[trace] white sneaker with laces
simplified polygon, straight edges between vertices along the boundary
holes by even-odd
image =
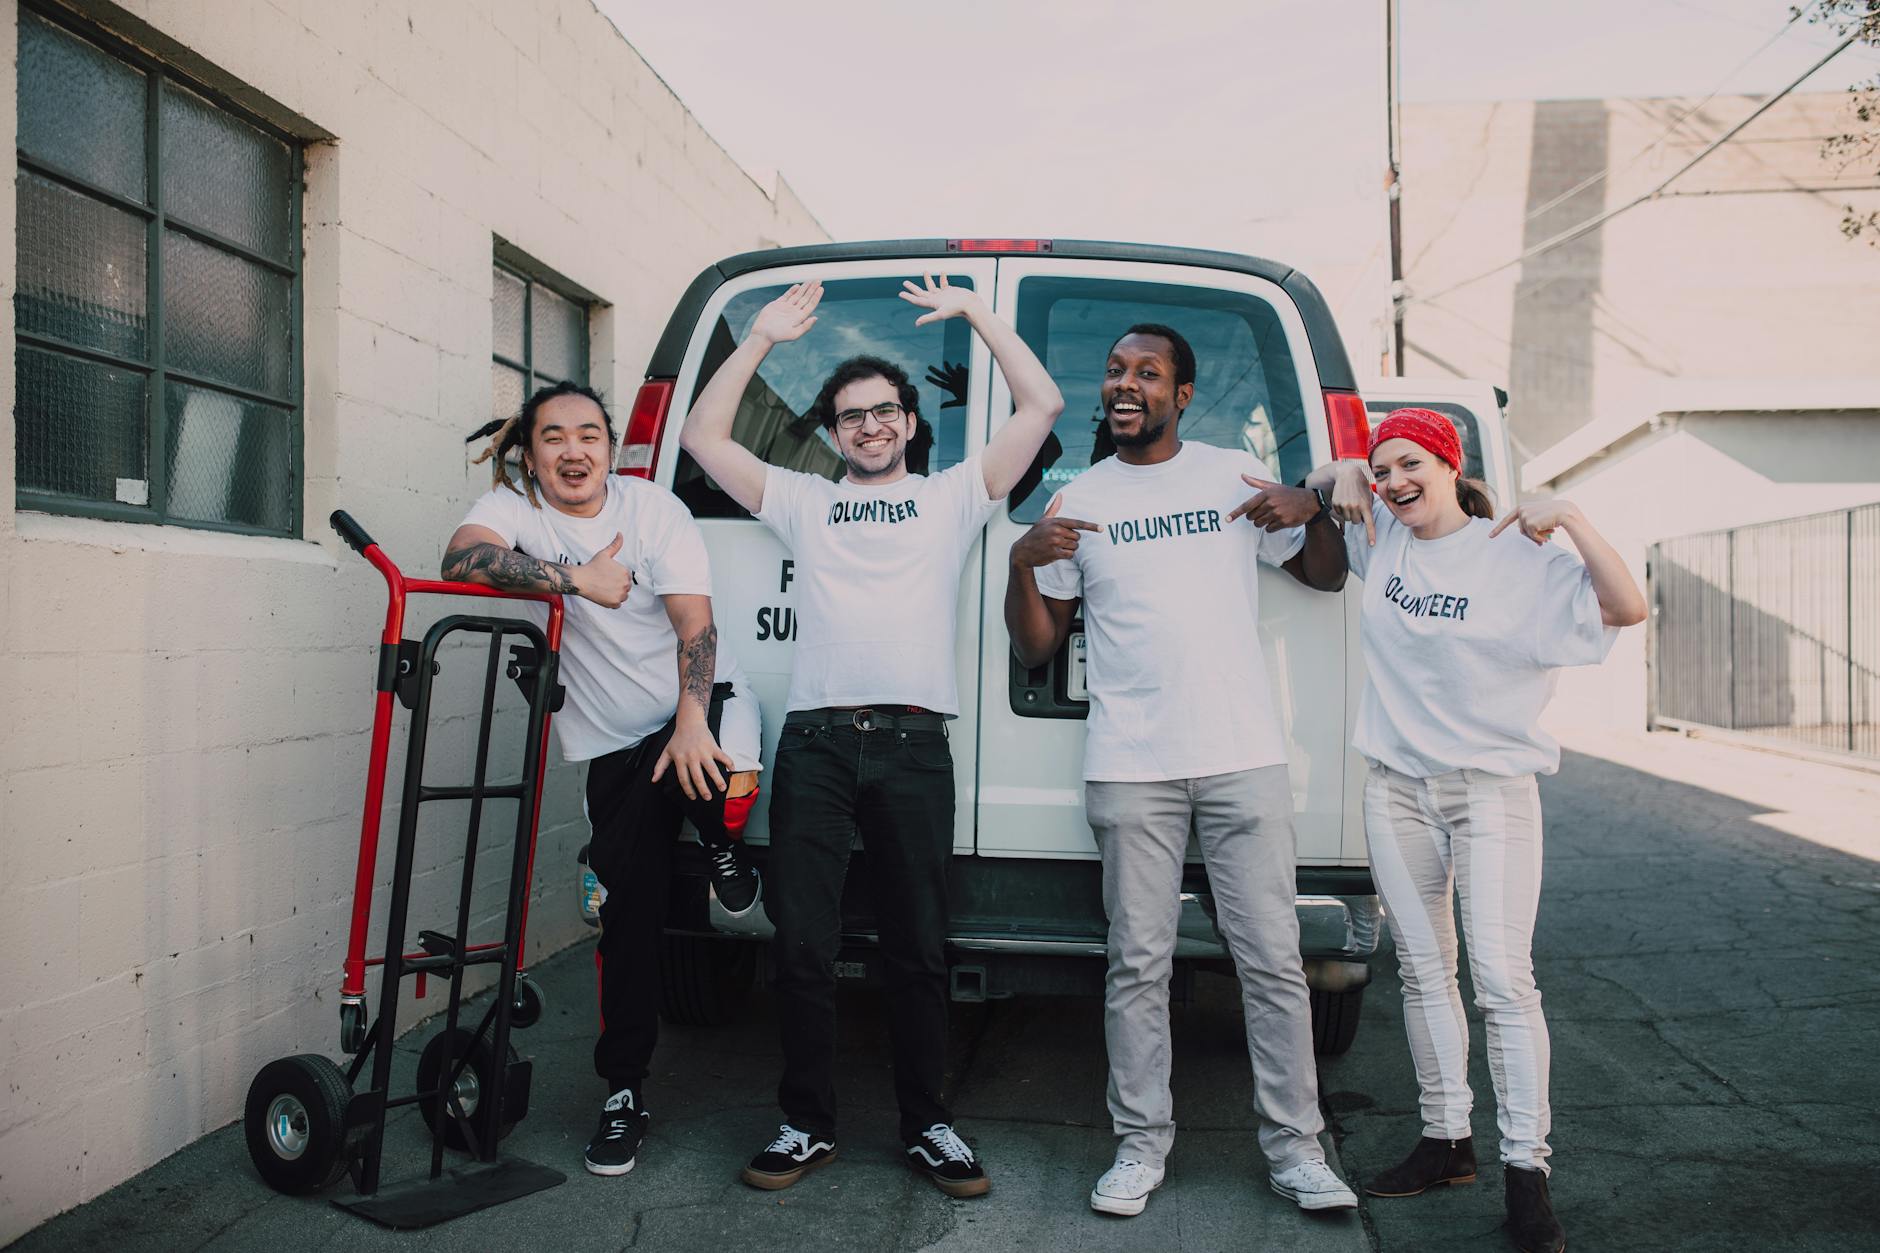
[[[1138,1216],[1146,1207],[1149,1194],[1161,1185],[1165,1176],[1165,1168],[1130,1159],[1118,1159],[1098,1182],[1090,1197],[1091,1208],[1098,1212],[1124,1216]]]
[[[1270,1174],[1270,1184],[1275,1192],[1292,1200],[1303,1210],[1357,1208],[1357,1197],[1323,1160],[1308,1159],[1280,1172]]]

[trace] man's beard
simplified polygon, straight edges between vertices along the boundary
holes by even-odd
[[[1153,444],[1161,438],[1169,423],[1169,419],[1165,417],[1153,425],[1148,424],[1146,412],[1145,420],[1135,433],[1126,435],[1117,432],[1113,423],[1109,423],[1106,417],[1112,443],[1117,447],[1145,447]]]
[[[905,440],[896,446],[891,460],[878,469],[869,470],[862,467],[846,452],[841,453],[848,476],[858,481],[866,481],[882,478],[897,472],[905,459],[907,444]]]

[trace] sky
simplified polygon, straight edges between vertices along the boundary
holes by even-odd
[[[718,143],[765,185],[778,170],[835,239],[978,235],[1095,238],[1218,247],[1281,259],[1308,270],[1331,300],[1350,341],[1387,301],[1383,0],[948,0],[797,0],[790,4],[675,4],[670,0],[596,0]],[[1790,16],[1785,0],[1401,0],[1401,76],[1405,101],[1773,92],[1837,42],[1828,29],[1798,21],[1770,45]],[[1835,90],[1880,70],[1880,57],[1850,49],[1802,89]]]

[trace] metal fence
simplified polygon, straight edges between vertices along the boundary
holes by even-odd
[[[1880,532],[1880,503],[1847,510],[1666,540],[1651,547],[1647,575],[1652,605],[1650,701],[1654,723],[1685,723],[1731,730],[1815,748],[1880,758]]]

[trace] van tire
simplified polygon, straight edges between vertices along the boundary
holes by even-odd
[[[1323,1057],[1342,1056],[1351,1048],[1358,1030],[1364,987],[1341,991],[1311,990],[1310,1002],[1314,1048],[1316,1054]]]
[[[756,973],[757,946],[751,943],[680,935],[661,936],[660,962],[661,1012],[668,1024],[688,1026],[723,1026],[735,1021],[741,1014]]]

